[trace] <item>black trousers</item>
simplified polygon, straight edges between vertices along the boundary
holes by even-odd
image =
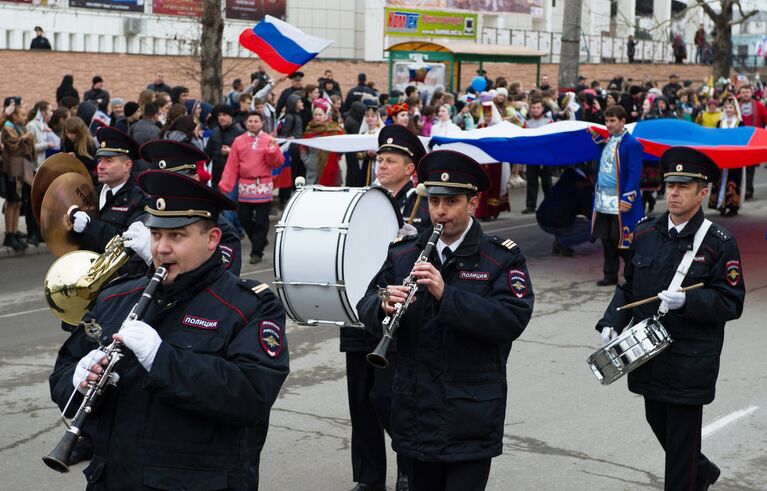
[[[261,257],[266,246],[269,227],[269,213],[272,202],[260,203],[247,203],[239,202],[238,217],[251,243],[251,257],[256,256]]]
[[[384,431],[390,433],[392,383],[394,370],[391,365],[385,369],[378,369],[369,364],[366,359],[367,352],[346,352],[347,376],[347,387],[352,428],[351,450],[353,477],[354,482],[376,485],[386,483],[386,447]],[[398,456],[398,469],[404,469]]]
[[[617,280],[619,275],[621,258],[626,261],[628,254],[628,249],[618,249],[618,243],[621,233],[619,225],[618,216],[600,213],[596,213],[594,228],[594,236],[600,238],[602,243],[604,260],[603,265],[604,279]]]
[[[526,208],[535,210],[537,206],[539,179],[545,197],[552,185],[552,180],[551,169],[549,166],[535,165],[527,165],[526,168],[527,183],[526,204]]]
[[[753,196],[754,192],[754,180],[755,170],[757,166],[751,166],[746,167],[746,192],[749,196]]]
[[[28,239],[36,238],[42,241],[43,237],[38,224],[35,218],[31,203],[31,186],[27,184],[22,184],[22,210],[25,217]]]
[[[696,490],[696,481],[700,481],[711,473],[713,469],[713,465],[706,456],[701,453],[701,443],[702,405],[682,405],[655,401],[645,397],[645,410],[646,418],[656,437],[665,451],[665,491]]]
[[[477,460],[453,462],[426,462],[413,459],[407,459],[409,483],[410,491],[481,491],[485,490],[489,476],[491,464],[491,458]]]

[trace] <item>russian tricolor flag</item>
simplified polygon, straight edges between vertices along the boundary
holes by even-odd
[[[330,45],[333,41],[309,35],[294,26],[268,15],[251,29],[246,29],[240,34],[239,41],[242,46],[256,54],[273,69],[284,74],[290,74],[296,71]]]

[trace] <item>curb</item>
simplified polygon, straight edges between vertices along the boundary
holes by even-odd
[[[19,252],[14,251],[12,248],[5,246],[0,246],[0,258],[15,257],[25,256],[38,255],[44,254],[49,252],[46,245],[43,243],[37,246],[28,245],[27,249]]]

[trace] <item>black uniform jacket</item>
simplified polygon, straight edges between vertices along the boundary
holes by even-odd
[[[523,254],[513,242],[484,235],[476,219],[461,244],[441,270],[445,285],[442,300],[438,301],[425,289],[419,292],[403,318],[396,336],[398,349],[395,367],[391,421],[394,450],[402,455],[424,461],[461,461],[493,457],[501,453],[507,392],[506,364],[512,343],[524,330],[532,314],[534,297]],[[410,272],[433,230],[427,229],[421,235],[402,238],[390,247],[386,261],[357,307],[361,319],[367,327],[380,333],[384,314],[376,293],[378,286],[401,284]],[[431,263],[439,264],[435,253]]]
[[[241,239],[234,226],[230,221],[225,218],[223,214],[219,214],[218,224],[222,231],[222,236],[218,247],[221,253],[222,259],[226,269],[236,276],[239,276],[241,272]]]
[[[119,191],[109,200],[105,204],[101,211],[100,219],[92,219],[80,236],[82,249],[103,253],[107,244],[113,237],[126,231],[132,223],[143,218],[146,213],[143,209],[147,203],[144,195],[131,177]]]
[[[714,398],[726,322],[740,317],[743,308],[745,289],[737,244],[731,234],[721,226],[712,223],[682,284],[683,287],[703,282],[704,287],[686,292],[686,302],[682,309],[669,311],[660,321],[666,328],[672,340],[670,347],[628,375],[628,384],[631,391],[662,402],[693,405],[710,403]],[[645,218],[637,227],[624,273],[626,283],[616,288],[615,294],[604,316],[597,324],[597,331],[608,325],[620,332],[632,318],[637,323],[656,314],[659,306],[658,302],[643,305],[630,310],[615,311],[616,307],[655,295],[668,287],[686,250],[691,249],[695,233],[703,222],[704,214],[700,209],[675,239],[668,234],[668,212],[656,218]]]
[[[162,285],[144,319],[159,332],[162,342],[149,373],[143,368],[129,349],[123,348],[124,357],[117,366],[120,382],[105,391],[96,410],[95,456],[84,472],[92,489],[257,489],[258,455],[265,440],[270,410],[289,371],[284,309],[278,299],[266,286],[250,280],[240,280],[225,270],[219,256],[215,254],[198,269],[178,276],[172,285]],[[102,341],[109,342],[139,298],[148,282],[146,277],[116,281],[100,295],[93,311],[96,320],[103,328]],[[63,408],[73,390],[72,378],[77,361],[98,345],[78,328],[60,349],[54,370],[49,380],[53,400]],[[70,407],[77,407],[82,397],[78,394]]]

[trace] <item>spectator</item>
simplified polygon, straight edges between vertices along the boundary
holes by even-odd
[[[213,109],[212,113],[217,123],[212,130],[211,135],[207,143],[205,151],[211,158],[212,168],[212,186],[217,189],[235,138],[242,134],[246,131],[233,123],[233,109],[227,104],[218,104]]]
[[[70,117],[70,113],[68,109],[64,108],[56,108],[53,112],[49,125],[49,127],[56,138],[59,142],[58,146],[55,150],[60,150],[61,146],[61,141],[63,134],[63,126],[65,121]]]
[[[546,74],[542,74],[541,77],[540,83],[539,87],[541,91],[547,91],[551,89],[550,81],[549,80],[549,76]]]
[[[176,86],[169,90],[170,99],[172,103],[177,104],[185,104],[187,99],[189,98],[189,88],[182,86]]]
[[[168,114],[173,104],[171,100],[169,95],[163,95],[163,93],[158,93],[155,100],[160,106],[159,120],[157,124],[160,129],[167,121],[168,119]]]
[[[240,107],[239,100],[240,96],[245,92],[245,87],[241,79],[235,78],[232,84],[232,89],[227,96],[227,103],[232,107],[233,111],[237,111]]]
[[[456,103],[456,114],[453,121],[461,130],[470,130],[475,129],[475,122],[471,113],[472,105],[476,102],[469,102],[465,97],[460,99]]]
[[[34,136],[26,131],[27,114],[22,105],[12,100],[0,117],[2,122],[2,128],[0,132],[0,144],[2,148],[2,163],[0,169],[0,178],[4,179],[5,199],[5,235],[3,246],[11,247],[17,252],[27,248],[27,243],[22,238],[18,230],[18,225],[21,209],[24,202],[24,186],[31,184],[32,176],[32,166],[31,162],[34,157]]]
[[[231,193],[237,185],[239,206],[238,213],[239,221],[243,226],[251,243],[250,264],[261,263],[269,229],[269,216],[273,195],[272,169],[278,168],[284,163],[285,159],[274,138],[263,130],[263,119],[261,113],[251,112],[246,121],[247,132],[238,136],[233,142],[219,186],[224,193]]]
[[[116,97],[111,99],[111,105],[112,111],[109,115],[110,121],[110,126],[116,127],[116,121],[119,119],[124,118],[124,112],[125,100],[122,98]]]
[[[196,124],[192,116],[188,115],[184,114],[174,119],[170,124],[166,124],[165,128],[160,132],[160,139],[177,141],[193,145],[203,152],[204,145],[199,125]]]
[[[567,168],[545,196],[536,212],[536,219],[538,224],[544,232],[554,235],[555,239],[552,245],[552,253],[570,257],[574,255],[574,247],[582,243],[595,241],[590,230],[590,218],[592,214],[593,200],[593,183],[586,171],[588,166],[584,165],[574,168]]]
[[[344,121],[344,129],[347,134],[360,134],[361,127],[366,115],[366,105],[361,102],[354,102]],[[345,178],[346,186],[351,187],[358,186],[358,183],[365,180],[360,178],[361,166],[360,157],[364,158],[364,152],[350,152],[345,154],[347,170]],[[375,110],[377,114],[377,106]]]
[[[78,117],[70,117],[65,121],[63,126],[62,147],[62,152],[68,153],[81,161],[90,174],[95,188],[99,190],[97,170],[98,161],[95,156],[96,154],[96,146],[94,138],[91,135],[84,121]]]
[[[302,146],[301,151],[301,157],[306,169],[306,185],[317,184],[327,186],[341,186],[341,175],[339,163],[339,154]],[[343,128],[330,117],[332,107],[330,101],[320,98],[313,103],[313,118],[307,126],[303,138],[311,138],[344,134]]]
[[[69,97],[74,98],[75,102],[74,106],[78,104],[80,100],[78,91],[74,88],[73,83],[73,76],[67,73],[63,78],[59,86],[56,90],[56,103],[60,106],[62,105],[62,101],[65,97]],[[70,106],[68,109],[72,108]]]
[[[139,112],[142,113],[144,112],[144,108],[150,103],[154,101],[156,97],[156,93],[150,90],[146,89],[141,91],[138,96]]]
[[[330,97],[331,107],[331,119],[336,122],[340,125],[343,125],[344,119],[341,110],[343,101],[341,97],[335,94]],[[363,104],[367,101],[374,101],[377,99],[371,97],[366,99],[364,96],[362,100]]]
[[[118,119],[114,123],[114,127],[128,134],[131,126],[141,117],[141,113],[138,111],[139,107],[138,103],[129,100],[124,107],[124,117]]]
[[[160,117],[161,101],[157,100],[146,105],[140,119],[130,126],[129,131],[129,136],[140,146],[151,140],[157,139],[161,129],[156,125],[159,121]]]
[[[269,81],[269,76],[265,71],[263,65],[259,64],[256,71],[252,73],[250,77],[252,86],[254,87],[254,91],[257,92],[264,88]]]
[[[164,92],[171,93],[171,87],[164,82],[164,74],[161,72],[157,72],[155,75],[155,79],[153,83],[147,85],[147,89],[156,92]]]
[[[286,113],[281,125],[277,130],[277,136],[282,138],[291,139],[302,138],[304,133],[304,124],[300,114],[303,109],[303,101],[297,94],[293,94],[287,98],[286,107]],[[291,161],[291,179],[287,186],[281,186],[279,194],[281,208],[285,205],[290,196],[295,178],[306,175],[306,170],[302,161],[298,145],[290,144],[289,150]]]
[[[740,105],[739,109],[744,126],[763,128],[767,125],[767,110],[762,103],[753,99],[753,87],[747,84],[739,87],[738,92],[738,97]],[[746,186],[745,199],[748,200],[752,199],[754,194],[754,174],[756,166],[748,166],[746,169]]]
[[[443,103],[437,110],[437,123],[432,126],[430,136],[456,136],[461,130],[458,126],[451,121],[451,116],[450,105]]]
[[[669,82],[663,86],[662,91],[662,95],[667,98],[667,102],[671,103],[675,103],[678,92],[684,88],[679,82],[678,77],[676,73],[669,74]]]
[[[527,179],[526,208],[521,212],[524,214],[536,213],[539,181],[545,197],[552,186],[552,182],[551,167],[543,165],[527,165]],[[545,116],[543,101],[540,99],[531,100],[529,117],[524,124],[524,128],[538,128],[554,122],[551,119]]]
[[[704,127],[713,128],[717,127],[722,115],[717,102],[716,98],[712,97],[706,101],[706,110],[699,113],[695,122]]]
[[[673,38],[672,45],[673,54],[676,64],[683,64],[687,56],[686,46],[682,38],[680,33],[676,33]]]
[[[183,116],[187,115],[187,110],[185,106],[181,104],[172,104],[168,112],[163,125],[161,128],[159,139],[167,139],[164,135],[168,130],[169,126],[177,119]]]
[[[44,33],[42,27],[36,26],[34,29],[36,36],[31,42],[30,47],[31,50],[51,50],[52,47],[48,39],[43,35]]]
[[[709,201],[709,208],[713,208],[718,210],[722,216],[731,217],[737,215],[741,203],[741,192],[744,181],[744,167],[739,167],[735,168],[727,168],[723,169],[720,176],[713,184]],[[723,104],[723,113],[720,120],[716,125],[720,128],[735,128],[745,126],[738,108],[738,103],[731,97],[726,100]]]
[[[239,97],[239,104],[238,108],[234,111],[234,122],[239,126],[244,129],[246,129],[246,124],[248,116],[251,111],[252,99],[252,95],[247,92],[243,92]]]
[[[704,26],[701,22],[698,29],[695,34],[694,41],[695,47],[696,45],[695,63],[703,63],[704,55],[704,51],[707,43],[706,40],[706,35]]]
[[[358,73],[358,84],[349,91],[340,111],[344,114],[349,111],[353,102],[360,101],[362,98],[363,94],[369,94],[378,98],[378,94],[371,88],[367,86],[367,78],[365,73]]]
[[[424,107],[421,115],[416,123],[416,126],[418,130],[418,134],[421,136],[430,137],[433,125],[433,121],[435,114],[435,109],[433,105]]]
[[[322,97],[329,100],[333,95],[337,95],[337,96],[342,98],[342,94],[339,83],[332,78],[332,71],[326,70],[325,77],[319,79],[319,86],[322,92]]]
[[[29,121],[26,126],[28,132],[34,136],[35,142],[34,148],[35,150],[34,169],[37,171],[47,156],[48,151],[60,146],[59,138],[49,129],[49,124],[53,115],[53,110],[51,104],[46,101],[39,101],[34,106],[29,115]]]
[[[633,35],[629,35],[627,43],[627,52],[628,62],[632,65],[635,61],[636,47],[638,43],[635,39]]]
[[[91,89],[85,92],[83,98],[84,101],[91,100],[95,102],[99,110],[107,114],[110,100],[109,92],[103,88],[104,84],[103,78],[101,76],[97,75],[92,78],[92,85]]]
[[[279,119],[286,106],[288,98],[293,92],[304,89],[302,81],[305,73],[297,71],[288,76],[291,82],[291,86],[282,91],[278,99],[275,109],[275,117]],[[258,93],[256,97],[259,97]]]
[[[358,152],[355,159],[360,163],[356,182],[347,185],[358,187],[364,187],[373,185],[376,180],[377,164],[377,148],[371,148],[366,151]],[[372,100],[366,106],[364,118],[359,129],[359,134],[368,135],[378,135],[384,126],[384,122],[378,108]],[[352,104],[353,109],[356,104]]]

